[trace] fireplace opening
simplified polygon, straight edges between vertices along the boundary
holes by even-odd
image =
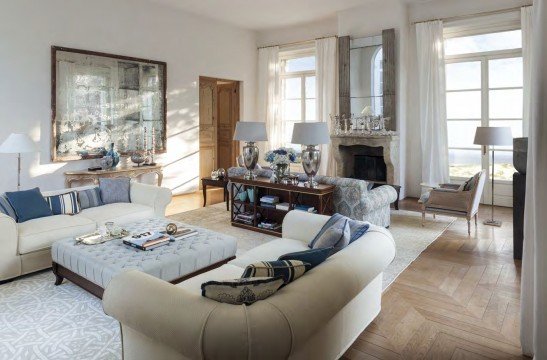
[[[387,168],[383,156],[365,155],[354,155],[354,178],[370,181],[383,182],[387,182]]]

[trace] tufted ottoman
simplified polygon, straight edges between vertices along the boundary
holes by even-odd
[[[143,251],[132,248],[123,244],[121,240],[115,240],[96,245],[77,244],[73,238],[57,241],[52,246],[53,271],[56,276],[56,285],[60,285],[65,278],[85,289],[100,298],[111,279],[116,275],[124,271],[136,269],[171,283],[177,283],[199,274],[217,267],[235,258],[237,247],[235,238],[209,230],[175,222],[180,227],[195,229],[198,234],[149,251]],[[151,230],[164,230],[166,225],[173,221],[159,217],[122,226],[130,232],[141,232]]]

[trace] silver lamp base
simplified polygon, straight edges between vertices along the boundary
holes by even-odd
[[[255,168],[258,161],[259,155],[259,150],[257,146],[256,146],[254,142],[247,142],[246,146],[243,147],[243,152],[244,164],[248,172],[244,175],[244,179],[249,180],[256,180],[256,175],[252,172]]]
[[[307,148],[302,151],[302,163],[304,171],[308,177],[308,181],[304,185],[310,188],[315,188],[319,185],[314,179],[319,169],[321,161],[321,152],[313,145],[308,145]]]
[[[502,222],[498,220],[490,219],[491,220],[486,220],[482,223],[485,225],[492,226],[501,227],[502,223]]]

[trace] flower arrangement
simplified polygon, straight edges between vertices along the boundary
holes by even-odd
[[[281,166],[285,165],[287,166],[291,163],[296,162],[297,156],[295,151],[291,148],[286,148],[282,147],[273,151],[269,151],[264,155],[264,160],[268,162],[273,166]]]

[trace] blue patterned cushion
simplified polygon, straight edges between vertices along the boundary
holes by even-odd
[[[297,252],[290,253],[280,256],[277,260],[298,260],[310,264],[310,269],[315,267],[323,262],[332,254],[333,248],[322,248],[320,249],[313,249]]]
[[[78,193],[79,202],[81,210],[85,209],[104,205],[101,199],[101,195],[98,187],[94,188],[80,191]]]
[[[343,218],[326,230],[314,243],[312,249],[323,248],[333,248],[333,253],[339,251],[345,247],[350,243],[350,229],[348,219]]]
[[[314,248],[315,242],[322,236],[325,231],[331,227],[340,220],[343,219],[349,220],[348,221],[350,229],[350,243],[356,240],[367,232],[370,226],[369,223],[351,219],[342,215],[336,212],[325,224],[314,238],[309,245],[310,248]]]
[[[259,300],[265,299],[275,293],[284,283],[283,278],[279,277],[275,278],[270,277],[268,278],[246,278],[223,281],[224,282],[211,281],[201,284],[202,296],[219,302],[240,305],[244,304],[249,305]]]
[[[119,178],[111,179],[105,178],[103,179],[99,179],[99,187],[102,201],[104,204],[121,203],[130,203],[130,178]]]
[[[68,193],[44,197],[47,202],[54,215],[59,215],[63,214],[70,215],[78,214],[80,211],[80,207],[78,201],[77,193],[74,191]]]
[[[12,218],[16,221],[17,221],[17,217],[15,211],[10,204],[5,195],[6,194],[2,194],[1,196],[0,194],[0,213],[2,213]]]
[[[276,277],[281,276],[286,284],[290,283],[298,278],[311,268],[311,265],[298,260],[281,260],[276,261],[264,261],[248,265],[244,271],[242,278],[263,277]]]
[[[52,212],[48,204],[40,192],[39,188],[35,188],[30,190],[13,192],[6,192],[6,196],[9,202],[16,214],[18,223],[21,223],[30,220],[43,217],[51,216]]]

